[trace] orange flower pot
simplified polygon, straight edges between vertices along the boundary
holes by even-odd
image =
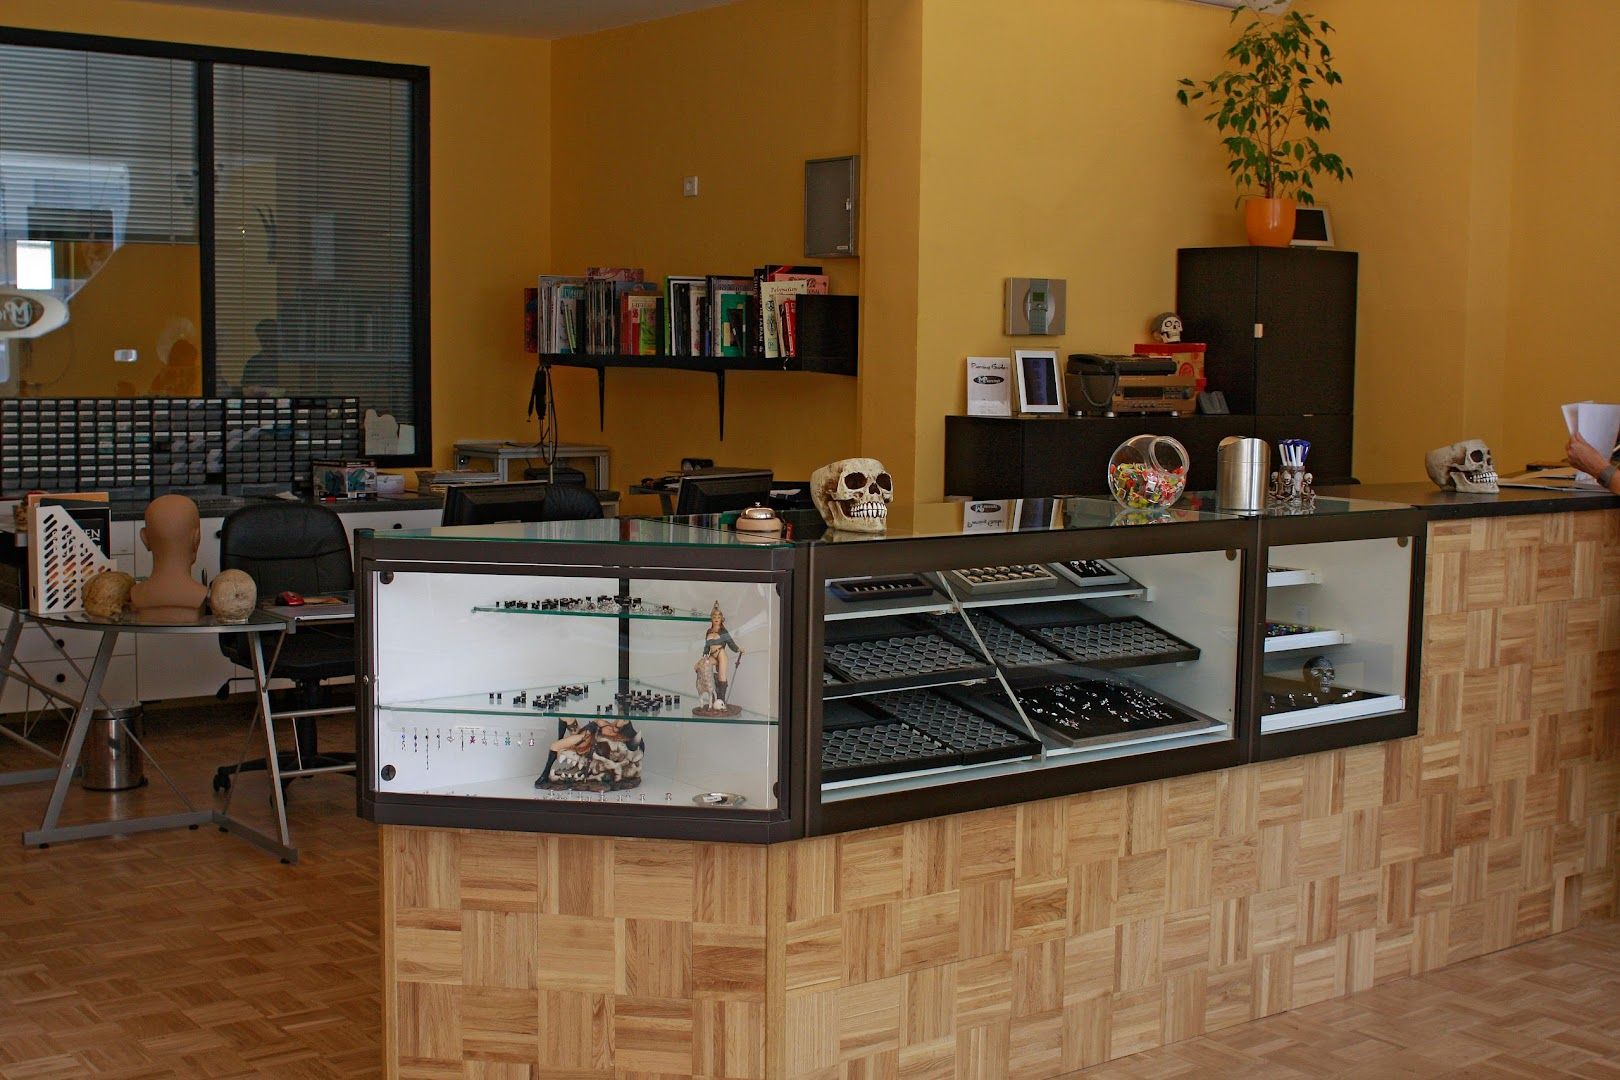
[[[1244,221],[1249,244],[1257,246],[1288,247],[1295,231],[1296,204],[1292,199],[1251,197],[1244,203]]]

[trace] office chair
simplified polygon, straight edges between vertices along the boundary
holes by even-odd
[[[305,503],[282,502],[247,506],[233,512],[222,525],[220,568],[243,570],[254,580],[261,599],[289,590],[312,596],[353,589],[353,571],[347,531],[341,518],[330,509]],[[355,675],[355,653],[352,626],[338,628],[305,627],[284,636],[268,676],[293,681],[299,700],[293,721],[297,750],[278,753],[278,767],[285,772],[316,769],[335,771],[354,767],[354,753],[319,751],[315,716],[296,713],[326,708],[323,681]],[[239,666],[252,668],[248,635],[220,635],[221,652]],[[269,763],[261,758],[217,768],[213,783],[214,791],[226,791],[237,771],[266,771]]]
[[[542,520],[548,521],[601,519],[604,515],[601,503],[595,494],[588,488],[561,483],[550,485],[546,492],[542,510]]]

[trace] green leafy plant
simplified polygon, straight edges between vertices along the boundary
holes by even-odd
[[[1258,193],[1267,198],[1292,198],[1304,205],[1314,204],[1313,179],[1324,173],[1342,181],[1354,175],[1338,155],[1324,151],[1315,136],[1330,130],[1329,103],[1324,95],[1328,87],[1343,83],[1324,37],[1333,31],[1328,22],[1295,12],[1269,16],[1244,5],[1233,11],[1232,22],[1246,15],[1250,20],[1225,55],[1235,66],[1203,81],[1181,78],[1176,98],[1185,106],[1206,98],[1215,106],[1204,118],[1215,124],[1230,158],[1228,165],[1241,194]]]

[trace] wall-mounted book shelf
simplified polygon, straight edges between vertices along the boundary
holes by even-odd
[[[741,371],[758,372],[795,371],[851,376],[857,374],[854,341],[850,340],[847,355],[828,357],[803,356],[786,358],[684,356],[680,355],[600,355],[569,353],[539,355],[541,364],[592,369],[596,372],[598,389],[599,429],[605,428],[606,371],[611,368],[679,370],[713,374],[716,379],[719,434],[724,439],[726,387],[726,372]]]

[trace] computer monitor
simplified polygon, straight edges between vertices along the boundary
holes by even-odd
[[[446,489],[442,521],[445,526],[480,525],[510,522],[537,522],[547,520],[545,513],[545,496],[550,485],[543,482],[506,483],[453,485]]]
[[[689,476],[682,478],[676,504],[676,514],[680,516],[714,514],[743,510],[754,505],[768,503],[774,475],[768,469],[727,475]]]

